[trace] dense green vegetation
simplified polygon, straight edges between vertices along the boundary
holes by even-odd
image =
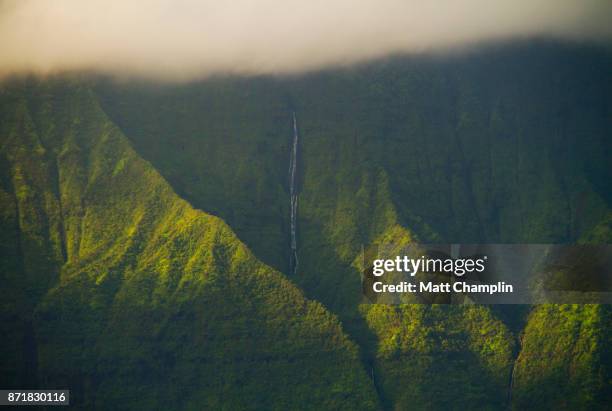
[[[170,86],[144,84],[126,88],[119,84],[103,82],[97,87],[104,109],[121,128],[140,154],[154,165],[172,185],[179,195],[203,210],[223,218],[264,262],[282,271],[286,270],[289,258],[286,246],[289,226],[287,196],[289,148],[290,112],[283,95],[273,81],[219,80],[194,85]]]
[[[490,348],[498,364],[487,371],[489,387],[482,384],[482,374],[466,372],[463,362],[442,360],[439,368],[425,366],[427,356],[408,346],[389,362],[380,353],[384,343],[380,330],[415,324],[400,311],[391,316],[380,310],[359,309],[361,248],[376,242],[428,241],[433,242],[610,242],[609,223],[611,170],[609,166],[612,57],[606,51],[541,44],[492,48],[460,56],[393,59],[338,71],[327,71],[299,77],[240,80],[222,78],[181,86],[126,85],[99,82],[96,88],[106,110],[146,158],[197,207],[213,211],[227,221],[261,259],[284,271],[288,260],[288,207],[287,176],[291,111],[296,110],[301,135],[300,158],[299,249],[300,265],[296,282],[311,296],[339,314],[351,336],[361,345],[364,364],[384,380],[378,387],[386,406],[400,408],[422,404],[422,408],[450,406],[450,397],[438,395],[430,382],[462,374],[463,402],[456,407],[497,406],[507,400],[511,367],[508,358],[518,351],[518,336]],[[473,335],[520,333],[526,320],[523,307],[481,307],[470,325],[453,323],[454,310],[444,315],[425,315],[427,326],[445,330],[453,344],[432,345],[431,359],[452,357],[457,340],[468,346]],[[462,350],[482,363],[483,352]],[[551,404],[562,405],[558,396],[550,391]]]
[[[130,86],[101,82],[96,88],[106,111],[133,142],[137,151],[154,164],[176,189],[196,206],[223,217],[262,260],[284,272],[287,264],[287,177],[291,111],[296,109],[301,135],[300,258],[303,278],[306,290],[320,297],[328,291],[327,282],[348,281],[341,268],[351,265],[357,251],[397,223],[408,230],[411,236],[424,241],[553,242],[575,241],[603,220],[609,211],[611,170],[608,166],[610,123],[610,54],[596,50],[540,45],[490,49],[461,56],[394,59],[350,69],[317,73],[295,78],[216,79],[182,86]],[[350,297],[337,295],[321,299],[328,305],[343,309]],[[332,275],[320,275],[320,270],[331,271]]]
[[[357,347],[346,338],[337,319],[318,303],[305,300],[300,291],[279,273],[259,262],[222,220],[196,210],[179,198],[150,165],[138,157],[120,131],[106,117],[88,88],[62,81],[42,83],[26,80],[22,85],[5,88],[2,97],[3,127],[2,152],[7,180],[3,190],[5,221],[20,232],[15,251],[8,249],[16,234],[8,230],[3,242],[3,328],[2,353],[16,353],[2,358],[2,386],[71,387],[74,401],[84,409],[100,407],[143,409],[303,409],[376,409],[378,399],[359,361]],[[32,375],[17,378],[21,356],[36,359]],[[33,335],[19,329],[29,326],[33,328]],[[24,352],[29,344],[34,352]]]
[[[73,386],[83,408],[104,407],[115,399],[132,408],[245,409],[505,409],[604,409],[610,394],[610,313],[607,307],[566,305],[530,307],[363,305],[360,280],[362,248],[374,244],[423,242],[610,242],[611,169],[609,164],[612,106],[612,56],[605,50],[538,44],[492,48],[459,56],[396,58],[357,67],[283,78],[215,78],[183,85],[126,84],[98,78],[11,81],[0,88],[1,250],[2,351],[18,353],[0,362],[3,385]],[[285,277],[289,260],[289,215],[288,170],[292,111],[296,112],[300,132],[298,238],[299,264],[297,276]]]
[[[612,360],[610,327],[612,323],[612,313],[609,305],[575,305],[542,305],[535,308],[530,315],[522,337],[522,349],[516,364],[513,392],[514,404],[517,409],[549,409],[553,408],[572,409],[604,409],[609,407],[611,382],[610,365]]]
[[[390,306],[386,305],[368,305],[363,307],[368,324],[377,336],[378,344],[375,364],[387,404],[397,404],[400,408],[439,409],[450,407],[456,409],[504,409],[506,404],[508,370],[511,366],[514,342],[510,333],[499,320],[495,319],[487,308],[479,306],[415,305]]]

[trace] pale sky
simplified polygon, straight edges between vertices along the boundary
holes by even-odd
[[[42,74],[79,70],[171,80],[189,80],[219,73],[250,74],[291,73],[363,61],[392,54],[438,50],[442,51],[486,42],[536,36],[575,41],[612,42],[612,0],[248,0],[0,0],[0,76],[28,72]]]

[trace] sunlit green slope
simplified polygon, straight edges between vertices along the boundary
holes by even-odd
[[[516,410],[535,409],[556,409],[579,410],[607,409],[612,398],[611,350],[612,336],[612,313],[608,305],[576,305],[544,305],[535,307],[531,314],[522,336],[522,349],[516,363],[513,387],[513,405]]]
[[[359,362],[357,347],[345,335],[337,319],[317,303],[306,300],[298,289],[280,274],[257,260],[222,220],[195,209],[178,197],[152,166],[137,155],[119,129],[104,114],[90,90],[79,81],[49,80],[43,82],[18,80],[2,86],[0,97],[2,178],[2,267],[2,353],[1,372],[2,387],[70,387],[73,401],[85,409],[377,409],[375,390]]]

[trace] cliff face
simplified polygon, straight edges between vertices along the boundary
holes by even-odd
[[[71,387],[76,404],[85,409],[120,404],[127,408],[228,408],[245,409],[353,408],[374,409],[378,400],[361,365],[356,347],[343,332],[337,319],[318,303],[306,300],[298,289],[278,272],[260,262],[222,220],[197,210],[178,197],[154,168],[135,153],[121,131],[105,115],[92,92],[80,83],[61,80],[4,87],[2,96],[3,218],[3,327],[2,352],[16,354],[2,358],[2,386]],[[22,369],[22,357],[28,359],[29,369]]]
[[[196,206],[223,217],[262,260],[285,272],[288,264],[287,240],[289,229],[288,171],[291,139],[291,111],[296,110],[300,131],[300,253],[303,275],[319,276],[317,268],[332,267],[336,262],[351,263],[357,251],[397,223],[421,241],[466,242],[574,242],[609,216],[611,170],[609,166],[611,99],[609,52],[543,44],[491,48],[459,56],[398,58],[345,70],[329,71],[291,78],[219,79],[180,86],[131,86],[102,82],[95,86],[105,110],[132,141],[136,150],[155,165],[177,191]]]
[[[348,69],[287,78],[215,79],[184,85],[121,84],[97,79],[17,82],[3,86],[1,95],[2,247],[3,298],[7,315],[5,347],[29,359],[25,369],[18,360],[3,363],[4,375],[44,384],[68,384],[84,394],[85,406],[100,406],[101,398],[132,398],[136,407],[141,392],[151,409],[177,403],[179,408],[340,408],[500,409],[508,406],[573,409],[602,407],[609,388],[609,312],[603,307],[540,306],[531,310],[493,307],[361,306],[359,262],[362,246],[378,242],[609,242],[612,112],[612,59],[609,52],[542,44],[492,48],[462,56],[399,58]],[[293,111],[297,114],[300,137],[298,159],[298,274],[289,276],[289,166]]]

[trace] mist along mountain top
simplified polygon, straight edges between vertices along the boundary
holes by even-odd
[[[421,408],[604,408],[610,391],[610,307],[548,306],[512,311],[494,307],[359,306],[357,257],[362,245],[380,241],[609,242],[610,201],[609,168],[612,60],[608,51],[550,45],[521,45],[450,58],[407,58],[293,78],[217,79],[186,85],[131,85],[79,79],[17,80],[3,85],[0,93],[2,190],[3,352],[16,353],[2,360],[3,383],[72,386],[85,409],[109,407],[102,399],[127,400],[126,408],[330,409]],[[299,118],[297,249],[300,264],[296,274],[289,274],[290,232],[289,170],[293,110]]]

